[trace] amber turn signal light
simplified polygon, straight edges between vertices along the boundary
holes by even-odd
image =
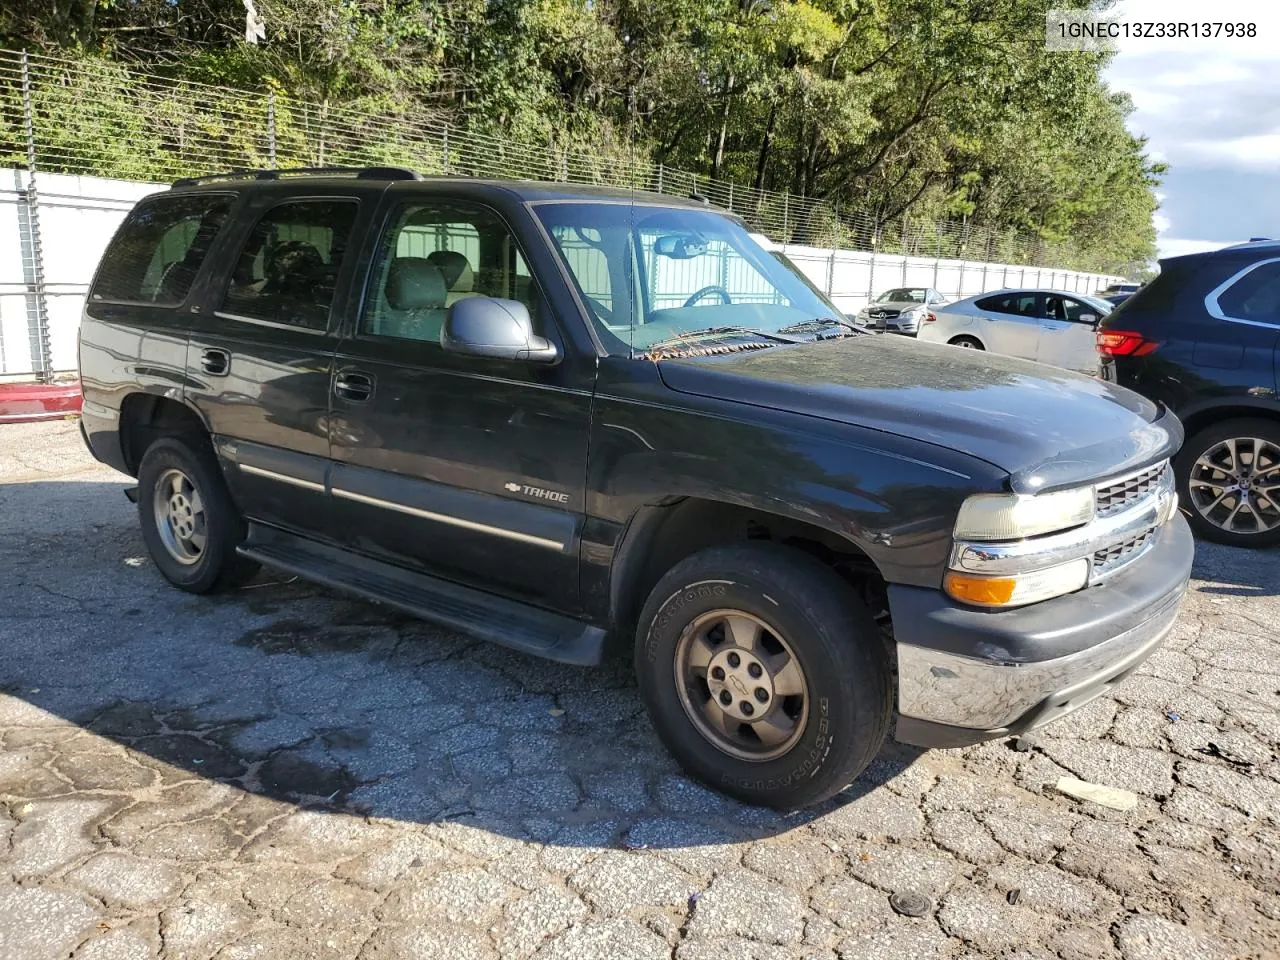
[[[1011,577],[999,578],[972,576],[950,571],[946,576],[945,583],[946,592],[955,599],[972,604],[986,606],[1004,606],[1012,600],[1017,583],[1016,579]]]

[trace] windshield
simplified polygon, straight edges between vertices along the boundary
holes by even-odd
[[[824,317],[840,317],[834,307],[774,256],[762,249],[738,222],[712,211],[611,202],[548,202],[534,207],[574,281],[608,352],[641,356],[654,345],[744,335],[744,330],[770,334]]]
[[[889,290],[875,298],[874,303],[907,302],[925,303],[928,291],[924,288],[898,288]]]

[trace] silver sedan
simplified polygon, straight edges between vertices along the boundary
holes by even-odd
[[[1065,291],[1010,289],[977,295],[931,311],[918,332],[919,339],[1020,357],[1090,374],[1097,374],[1096,328],[1099,321],[1112,311],[1113,305],[1099,298]]]
[[[946,299],[937,291],[930,288],[904,288],[891,289],[874,298],[853,318],[860,324],[874,329],[915,336],[928,312],[946,304]]]

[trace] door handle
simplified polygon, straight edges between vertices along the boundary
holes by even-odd
[[[228,351],[216,348],[206,348],[201,352],[200,365],[202,370],[212,376],[225,376],[229,373],[230,361],[230,355]]]
[[[370,400],[373,394],[375,381],[373,376],[359,371],[349,370],[337,372],[334,382],[334,392],[340,397],[355,402],[364,402]]]

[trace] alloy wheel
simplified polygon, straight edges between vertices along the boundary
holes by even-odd
[[[1210,447],[1195,460],[1190,472],[1188,485],[1191,503],[1203,519],[1228,533],[1243,535],[1264,533],[1280,527],[1280,446],[1258,438],[1241,437],[1223,440]]]
[[[179,469],[171,468],[164,471],[158,479],[154,488],[153,507],[156,529],[165,548],[174,559],[184,565],[194,565],[203,556],[207,539],[207,521],[202,497],[190,478]]]
[[[789,643],[763,620],[741,610],[722,609],[700,615],[685,628],[676,647],[676,681],[682,706],[702,736],[723,752],[742,760],[765,761],[784,755],[800,739],[808,719],[809,689],[803,670]]]

